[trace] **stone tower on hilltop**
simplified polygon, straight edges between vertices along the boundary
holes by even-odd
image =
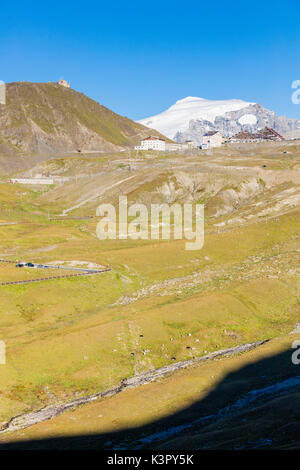
[[[67,88],[70,88],[70,82],[69,84],[66,80],[62,79],[59,79],[58,82],[58,84]]]

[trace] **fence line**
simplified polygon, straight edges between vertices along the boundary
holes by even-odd
[[[0,286],[12,285],[29,283],[34,282],[43,281],[66,278],[78,276],[83,276],[99,274],[106,272],[108,272],[112,270],[111,268],[107,268],[105,269],[97,271],[73,274],[58,276],[54,276],[45,278],[41,278],[28,280],[18,281],[2,282],[1,281]],[[10,262],[12,261],[7,261]]]

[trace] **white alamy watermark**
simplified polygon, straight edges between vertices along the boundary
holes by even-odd
[[[292,360],[293,365],[299,365],[300,363],[300,340],[294,340],[292,344],[291,348],[296,350],[292,353],[291,361]]]
[[[176,203],[171,205],[166,203],[162,204],[151,204],[150,212],[145,204],[134,204],[128,205],[127,196],[120,196],[118,210],[111,204],[102,204],[97,208],[96,215],[102,218],[97,225],[96,231],[97,237],[101,240],[111,239],[154,240],[169,240],[173,238],[175,240],[188,240],[185,245],[185,250],[199,250],[203,247],[204,241],[204,204],[185,204],[181,205]]]
[[[4,104],[5,106],[6,102],[6,86],[5,82],[0,80],[0,104]]]
[[[295,90],[292,94],[291,96],[291,100],[293,104],[298,105],[300,104],[300,80],[294,80],[292,83],[291,88]],[[297,120],[295,125],[297,130],[300,130],[300,119]]]
[[[4,341],[0,340],[0,365],[5,365],[6,363],[6,346]]]

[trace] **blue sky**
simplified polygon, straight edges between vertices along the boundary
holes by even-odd
[[[6,81],[55,81],[62,77],[70,81],[72,88],[85,93],[116,112],[134,119],[142,118],[161,112],[179,99],[189,96],[198,96],[210,99],[224,99],[237,98],[258,102],[280,114],[300,119],[300,106],[291,103],[291,83],[300,78],[300,0],[272,1],[199,1],[179,2],[162,0],[121,2],[117,0],[113,2],[91,1],[22,1],[16,0],[12,3],[6,2],[0,6],[1,23],[0,36],[0,79]]]

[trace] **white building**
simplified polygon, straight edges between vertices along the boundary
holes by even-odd
[[[223,141],[223,137],[220,131],[211,131],[209,132],[203,136],[202,144],[201,148],[209,148],[218,147],[222,145]]]
[[[54,184],[54,179],[50,177],[36,177],[34,178],[12,178],[10,179],[10,183],[15,184],[20,184],[39,185],[50,185]]]
[[[149,136],[141,141],[141,145],[139,146],[135,146],[135,150],[156,150],[165,151],[166,147],[166,145],[165,140],[160,138],[156,136]]]

